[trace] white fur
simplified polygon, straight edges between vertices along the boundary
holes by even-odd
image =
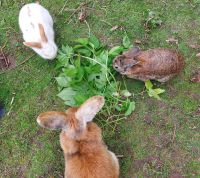
[[[56,57],[57,53],[57,47],[54,41],[54,40],[53,19],[49,13],[45,8],[40,5],[36,3],[31,3],[23,6],[20,11],[19,16],[19,24],[21,31],[22,31],[25,42],[37,42],[41,43],[42,47],[41,49],[37,48],[32,48],[35,52],[39,54],[42,58],[47,59],[53,59]],[[41,23],[44,28],[45,34],[47,38],[48,42],[46,43],[42,42],[39,30],[39,23],[40,25]]]
[[[119,162],[115,154],[112,152],[108,150],[108,151],[110,154],[114,162],[115,166],[119,169]]]

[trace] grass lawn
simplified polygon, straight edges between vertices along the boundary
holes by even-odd
[[[197,50],[191,48],[189,45],[200,44],[200,0],[166,0],[162,1],[154,0],[95,0],[90,3],[87,21],[93,34],[100,38],[102,42],[110,46],[120,44],[125,32],[119,29],[114,31],[109,30],[114,26],[122,26],[132,41],[139,40],[143,43],[139,46],[144,49],[166,47],[179,49],[185,55],[185,69],[180,75],[162,86],[166,91],[162,96],[162,101],[149,98],[146,93],[141,93],[144,86],[142,82],[129,79],[126,79],[129,90],[135,93],[136,110],[130,117],[120,123],[114,133],[107,129],[103,130],[104,139],[109,148],[118,155],[120,155],[120,178],[149,177],[167,178],[171,176],[200,177],[200,136],[199,131],[200,121],[200,84],[190,82],[191,75],[200,65],[200,59],[196,57]],[[64,167],[64,158],[59,143],[59,132],[45,130],[38,126],[35,119],[39,113],[50,110],[62,110],[66,108],[61,100],[56,96],[58,92],[54,77],[58,74],[55,68],[56,61],[48,62],[35,55],[31,59],[12,70],[0,75],[0,100],[4,101],[9,114],[0,120],[0,177],[4,178],[63,177]],[[18,64],[34,54],[34,52],[22,45],[22,37],[18,25],[18,14],[23,2],[29,3],[33,1],[3,0],[0,4],[0,46],[5,45],[4,51]],[[60,48],[63,44],[72,44],[74,39],[88,36],[88,25],[79,22],[76,15],[70,18],[70,23],[66,22],[74,11],[83,1],[68,0],[64,8],[65,0],[50,1],[46,0],[41,0],[41,4],[45,6],[51,13],[55,21],[56,41]],[[159,19],[163,22],[161,26],[146,30],[144,24],[148,19],[149,11],[156,13]],[[178,40],[178,44],[169,44],[165,41],[172,36]]]

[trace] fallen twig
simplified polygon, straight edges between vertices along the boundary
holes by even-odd
[[[174,125],[174,129],[173,133],[172,142],[173,143],[176,137],[176,125]]]
[[[123,158],[125,156],[123,155],[116,155],[117,158]]]
[[[15,67],[17,67],[23,64],[33,57],[35,54],[32,55],[28,57],[18,65]]]
[[[7,116],[9,116],[13,107],[13,103],[15,98],[15,93],[13,93],[14,96],[12,98],[10,104],[10,108],[7,114]]]
[[[69,0],[66,0],[63,6],[59,12],[58,14],[61,14],[63,11],[68,1]]]
[[[112,27],[113,25],[110,23],[104,20],[99,20],[101,21]]]
[[[86,24],[88,28],[88,34],[90,38],[91,35],[91,30],[89,25],[87,21],[85,19],[84,21]]]
[[[7,41],[6,41],[1,48],[1,51],[4,49],[7,43]]]
[[[3,57],[3,59],[6,65],[6,68],[8,68],[10,63],[9,59],[6,57],[3,51],[3,50],[6,46],[7,42],[7,40],[0,49],[0,51]]]
[[[78,7],[69,17],[66,21],[65,23],[69,23],[69,22],[74,15],[75,14],[84,6],[85,6],[91,2],[90,0],[89,2],[85,3],[81,3]]]

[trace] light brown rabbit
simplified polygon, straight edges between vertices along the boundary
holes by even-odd
[[[184,67],[184,61],[183,57],[180,53],[175,50],[171,49],[152,49],[145,51],[140,51],[139,47],[135,47],[124,53],[123,54],[116,57],[113,61],[113,68],[117,71],[123,75],[127,75],[130,78],[132,78],[144,81],[149,80],[156,80],[160,82],[165,82],[167,81],[180,72]]]
[[[74,107],[70,108],[65,112],[60,112],[52,111],[43,113],[38,116],[37,121],[39,125],[45,128],[54,129],[62,129],[60,136],[60,143],[62,148],[64,152],[65,162],[65,178],[119,178],[119,164],[117,159],[114,153],[110,152],[107,148],[102,139],[101,130],[95,123],[91,122],[99,110],[103,107],[104,103],[104,98],[101,96],[94,96],[89,99],[83,104],[79,108]]]

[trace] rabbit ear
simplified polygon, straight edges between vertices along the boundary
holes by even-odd
[[[79,120],[85,121],[86,122],[90,122],[100,110],[103,106],[105,101],[104,102],[104,97],[100,96],[93,96],[80,106],[75,114],[76,118]]]
[[[39,23],[38,25],[39,27],[40,37],[41,35],[42,42],[47,43],[48,41],[48,39],[47,39],[43,25]]]
[[[24,45],[28,47],[41,49],[42,47],[41,43],[37,42],[23,42]]]
[[[140,48],[139,47],[135,47],[123,53],[123,55],[127,58],[133,58],[139,54],[140,50]]]
[[[127,70],[128,69],[140,63],[141,62],[134,59],[125,59],[124,66]]]
[[[49,111],[51,112],[46,112],[39,115],[37,119],[38,124],[42,127],[52,129],[65,129],[67,126],[67,117],[66,113],[62,112]]]

